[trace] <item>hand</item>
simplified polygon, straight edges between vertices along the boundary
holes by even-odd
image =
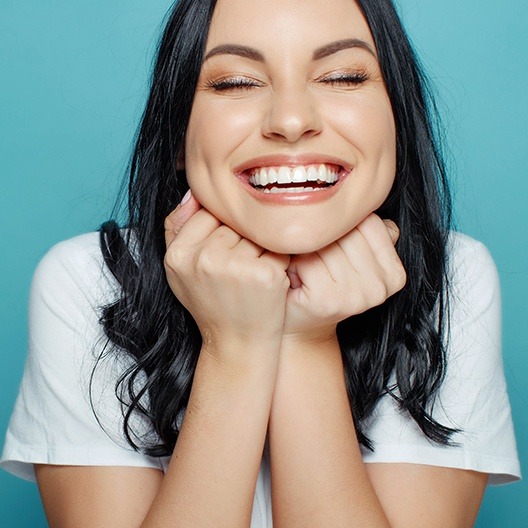
[[[399,235],[398,227],[390,220],[383,221],[373,212],[354,229],[340,239],[317,252],[293,257],[287,272],[291,283],[291,288],[288,294],[284,335],[309,340],[315,340],[335,337],[335,328],[337,323],[352,315],[356,315],[382,303],[405,285],[406,277],[405,271],[394,247]]]
[[[287,294],[290,284],[286,271],[290,260],[288,256],[271,253],[243,237],[221,222],[198,203],[192,195],[187,201],[180,205],[165,219],[165,233],[167,250],[164,262],[168,282],[173,292],[193,316],[200,330],[205,344],[212,344],[213,349],[221,349],[226,342],[250,343],[274,340],[279,343],[282,335]]]

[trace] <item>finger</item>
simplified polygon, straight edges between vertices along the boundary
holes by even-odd
[[[300,278],[297,272],[296,266],[292,264],[292,266],[287,268],[287,275],[290,282],[290,288],[293,289],[297,289],[301,287],[302,283]]]
[[[235,249],[241,256],[252,258],[260,258],[266,251],[266,250],[251,240],[241,237]]]
[[[262,260],[271,260],[280,266],[285,272],[290,264],[290,256],[286,254],[280,254],[269,251],[250,240],[241,236],[240,235],[240,240],[235,248],[241,256],[252,258],[258,258]]]
[[[356,277],[349,275],[352,280],[357,280],[356,284],[364,294],[365,302],[371,306],[379,304],[402,287],[400,280],[404,274],[403,267],[393,245],[389,234],[382,221],[378,218],[377,229],[382,232],[383,242],[372,241],[372,234],[369,240],[358,227],[337,242],[347,257],[351,266],[356,272]]]
[[[207,239],[206,243],[212,247],[231,249],[235,248],[241,242],[242,238],[238,233],[226,225],[222,224],[209,235]]]
[[[283,270],[284,274],[285,284],[287,284],[287,279],[289,278],[288,271],[290,264],[291,258],[289,255],[276,253],[265,250],[259,258],[259,261],[262,263],[266,261],[268,262],[270,267],[274,266],[279,268]]]
[[[170,232],[166,232],[166,239],[170,240],[169,244],[177,240],[180,245],[191,245],[203,241],[212,234],[216,230],[223,224],[205,208],[201,208],[189,218],[181,228],[177,234]]]
[[[318,253],[309,253],[307,254],[295,255],[291,260],[287,270],[288,275],[294,282],[291,287],[294,289],[301,288],[307,293],[316,286],[320,286],[322,280],[328,272]],[[297,287],[293,288],[293,284]]]
[[[353,252],[356,256],[356,259],[350,259],[344,248],[337,242],[335,242],[318,251],[317,252],[326,269],[329,276],[334,282],[344,284],[349,278],[351,273],[357,273],[356,265],[354,267],[354,260],[357,260],[357,256],[360,252],[360,248],[358,248]],[[361,237],[355,234],[355,238],[358,238],[361,242]]]
[[[284,271],[286,276],[288,267],[290,264],[290,256],[285,254],[280,254],[268,251],[252,241],[246,238],[240,237],[240,240],[234,249],[234,251],[237,255],[237,257],[251,264],[248,265],[261,265],[266,264],[271,267],[278,267]],[[258,258],[258,261],[253,260]]]
[[[271,252],[266,250],[260,257],[262,259],[270,259],[277,263],[284,271],[287,271],[290,265],[291,259],[290,255]]]
[[[381,265],[393,265],[395,261],[400,261],[395,249],[394,245],[399,235],[399,230],[394,222],[389,220],[383,221],[375,214],[371,214],[356,227],[357,231],[362,234],[364,238],[370,247],[376,258]]]
[[[399,239],[400,231],[397,225],[393,221],[388,219],[384,219],[383,222],[388,231],[389,234],[394,245],[397,241]]]
[[[196,213],[201,209],[201,205],[194,197],[189,189],[188,191],[180,203],[166,218],[164,222],[166,246],[170,245],[175,236],[179,233],[185,223]]]
[[[344,236],[335,243],[341,250],[346,257],[349,265],[352,269],[360,275],[368,277],[377,273],[379,269],[379,265],[371,247],[363,234],[356,228]]]
[[[361,233],[371,249],[379,265],[383,270],[385,274],[385,281],[391,294],[401,289],[405,285],[406,279],[406,273],[400,258],[394,246],[395,240],[395,235],[400,233],[394,230],[390,220],[388,225],[375,215],[371,215],[357,226],[357,230]]]

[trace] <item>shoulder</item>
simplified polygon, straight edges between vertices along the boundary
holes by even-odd
[[[76,356],[80,362],[82,357],[87,357],[86,351],[104,338],[100,320],[103,308],[117,300],[120,295],[120,285],[106,266],[99,244],[99,234],[95,232],[81,235],[61,242],[55,245],[46,253],[37,266],[30,289],[29,308],[29,332],[30,336],[29,359],[41,362],[45,357],[48,362],[63,363],[67,357],[70,364]],[[58,342],[65,344],[59,347]]]
[[[132,360],[125,354],[107,354],[109,342],[101,322],[102,308],[119,298],[120,286],[106,266],[99,245],[99,233],[89,233],[59,243],[52,247],[41,260],[35,272],[30,299],[28,354],[19,393],[6,436],[1,464],[5,469],[25,478],[34,479],[33,464],[161,467],[159,462],[134,451],[127,443],[122,432],[122,409],[116,394],[116,384],[122,374],[130,367]],[[140,422],[138,429],[148,430],[149,424]]]
[[[440,423],[459,430],[452,439],[456,446],[446,447],[431,443],[408,416],[401,413],[395,400],[386,397],[381,400],[370,425],[369,435],[376,445],[375,453],[365,453],[365,462],[408,462],[474,470],[490,474],[490,483],[502,483],[518,479],[520,473],[501,352],[501,303],[498,273],[490,253],[483,244],[464,234],[453,232],[449,236],[447,249],[448,263],[448,276],[446,312],[446,360],[445,377],[437,395],[432,416]]]
[[[95,232],[83,234],[75,237],[58,243],[48,250],[37,267],[35,274],[35,279],[48,278],[52,278],[59,274],[68,273],[74,275],[82,275],[85,271],[100,270],[103,264],[103,259],[99,244],[99,234]]]
[[[453,324],[465,320],[481,320],[481,328],[492,322],[498,336],[500,334],[500,322],[501,300],[499,275],[493,259],[489,251],[484,244],[464,234],[457,232],[451,232],[448,242],[448,282],[450,318]]]
[[[110,302],[119,289],[117,283],[105,264],[99,243],[99,233],[91,232],[60,242],[52,247],[44,256],[39,263],[34,274],[31,291],[31,302],[35,301],[42,297],[49,302],[53,299],[61,303],[71,301],[73,297],[80,295],[91,304],[95,302],[98,304]]]
[[[452,231],[449,236],[447,245],[448,263],[448,269],[453,279],[467,278],[467,272],[471,275],[485,273],[487,278],[496,277],[497,273],[493,259],[489,251],[485,245],[467,235],[460,232]]]

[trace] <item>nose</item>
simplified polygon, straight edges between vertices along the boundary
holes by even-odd
[[[270,97],[270,105],[263,123],[262,132],[265,137],[276,140],[291,143],[295,143],[302,138],[308,138],[316,135],[320,133],[322,128],[322,123],[319,115],[310,97],[306,87],[300,88],[285,88],[281,90],[275,90]]]

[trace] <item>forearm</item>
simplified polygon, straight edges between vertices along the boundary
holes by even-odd
[[[166,475],[143,526],[200,527],[228,528],[247,527],[250,522],[255,484],[258,475],[266,433],[276,372],[276,361],[261,363],[220,364],[217,358],[203,351],[196,369],[191,395],[182,428]]]
[[[368,478],[358,445],[347,395],[340,352],[337,339],[330,343],[290,347],[286,346],[281,354],[269,425],[274,525],[279,528],[332,526],[336,527],[387,527],[388,523]]]

